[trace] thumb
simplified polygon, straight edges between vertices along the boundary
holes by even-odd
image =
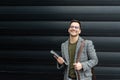
[[[73,63],[74,67],[76,64],[77,63]]]

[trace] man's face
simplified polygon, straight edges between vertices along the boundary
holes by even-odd
[[[73,37],[80,36],[78,35],[82,32],[81,31],[79,23],[75,22],[72,22],[68,30],[69,34],[71,34],[69,35]]]

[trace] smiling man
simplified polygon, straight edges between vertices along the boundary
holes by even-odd
[[[94,46],[91,40],[86,40],[84,41],[84,40],[81,36],[80,38],[81,30],[81,23],[77,20],[72,20],[70,23],[70,25],[68,29],[69,35],[69,39],[63,43],[62,42],[61,49],[62,57],[60,57],[56,58],[57,62],[58,62],[57,67],[59,69],[63,68],[63,67],[65,68],[64,79],[65,80],[78,80],[78,76],[76,71],[79,71],[80,75],[79,74],[80,80],[92,80],[92,75],[91,68],[95,66],[98,62],[98,59],[95,51]],[[82,42],[83,40],[84,42],[85,43],[84,45],[84,49],[83,47],[82,54],[80,55],[80,59],[77,63],[76,61],[77,55]]]

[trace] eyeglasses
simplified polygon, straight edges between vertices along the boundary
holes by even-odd
[[[80,29],[80,27],[78,26],[70,26],[70,28]]]

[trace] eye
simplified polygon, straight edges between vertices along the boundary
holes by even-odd
[[[80,29],[79,28],[79,26],[70,26],[70,28]]]

